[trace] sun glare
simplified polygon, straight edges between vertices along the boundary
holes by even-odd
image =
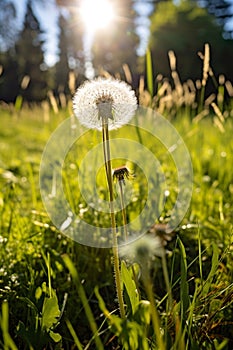
[[[80,11],[81,16],[85,25],[89,30],[93,31],[107,27],[109,23],[113,20],[114,14],[114,10],[112,6],[108,0],[82,0]]]

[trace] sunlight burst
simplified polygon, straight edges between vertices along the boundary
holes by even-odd
[[[82,0],[82,5],[81,3],[80,11],[83,21],[85,25],[89,30],[93,31],[104,28],[113,20],[114,14],[114,10],[112,6],[108,0]]]

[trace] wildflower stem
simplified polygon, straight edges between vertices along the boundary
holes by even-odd
[[[123,296],[121,285],[120,271],[119,262],[119,256],[117,240],[116,224],[113,200],[114,202],[114,194],[113,187],[112,170],[110,153],[109,134],[108,127],[108,123],[105,118],[102,118],[103,145],[103,149],[105,165],[106,175],[108,184],[109,194],[110,213],[111,221],[112,236],[113,242],[112,241],[113,249],[113,260],[115,280],[117,296],[120,310],[121,317],[124,318],[125,314]]]
[[[121,180],[119,181],[120,195],[121,209],[122,213],[123,223],[124,237],[125,241],[126,241],[128,237],[127,226],[127,222],[125,206],[124,201],[123,184],[123,180]]]
[[[108,163],[107,159],[108,159],[106,151],[106,130],[105,130],[106,128],[104,126],[104,122],[102,128],[102,132],[103,148],[104,158],[105,170],[107,179],[108,187],[109,185],[109,174]]]

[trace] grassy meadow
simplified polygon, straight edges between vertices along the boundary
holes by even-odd
[[[173,164],[164,158],[163,169],[170,183],[170,198],[153,232],[153,238],[159,237],[165,246],[164,255],[151,257],[146,254],[143,258],[146,264],[138,262],[131,264],[123,259],[121,263],[121,275],[126,314],[125,318],[120,317],[115,292],[111,249],[94,248],[79,244],[60,233],[48,217],[41,200],[39,182],[39,172],[42,153],[51,134],[61,122],[72,114],[71,101],[65,101],[62,95],[60,105],[53,99],[35,106],[1,105],[0,152],[0,246],[0,349],[8,350],[21,349],[125,349],[134,350],[159,349],[190,350],[201,349],[229,350],[233,348],[233,231],[232,227],[233,171],[233,112],[232,85],[226,80],[218,82],[217,96],[204,97],[205,87],[203,80],[196,84],[190,81],[182,85],[174,71],[172,85],[158,77],[155,87],[152,79],[148,79],[148,91],[144,90],[143,81],[139,84],[137,93],[141,105],[155,109],[164,115],[177,130],[183,139],[191,156],[194,174],[191,204],[183,220],[174,232],[168,236],[163,230],[176,194],[173,190]],[[75,147],[64,163],[63,175],[67,198],[78,213],[85,207],[76,191],[78,161],[75,157],[78,151]],[[143,175],[139,173],[132,186],[137,199],[130,208],[132,214],[138,212],[140,203],[144,197],[144,187]],[[83,149],[88,148],[98,135],[94,132],[81,139]],[[104,226],[109,219],[108,215],[98,216],[98,223]],[[84,215],[91,221],[96,213],[88,212]]]

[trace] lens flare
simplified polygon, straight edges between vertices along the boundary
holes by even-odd
[[[110,24],[114,17],[114,10],[111,4],[108,0],[83,0],[81,4],[80,11],[81,16],[84,23],[86,27],[90,30],[94,31],[96,30],[105,28]]]

